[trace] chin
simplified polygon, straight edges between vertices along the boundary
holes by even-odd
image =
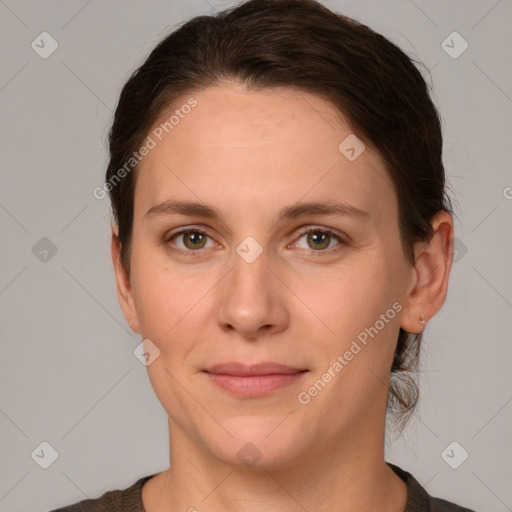
[[[279,419],[274,416],[261,417],[253,416],[239,416],[221,422],[228,432],[232,433],[233,437],[226,433],[222,436],[222,440],[218,439],[205,439],[205,443],[210,446],[210,450],[213,455],[224,463],[241,468],[245,467],[254,471],[259,471],[283,468],[293,464],[294,459],[299,455],[301,443],[306,440],[301,439],[301,429],[292,423],[285,425],[286,421],[280,424],[284,418]]]

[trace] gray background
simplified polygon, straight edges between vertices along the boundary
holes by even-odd
[[[187,1],[70,1],[0,0],[0,45],[2,56],[0,83],[2,185],[0,195],[2,246],[0,293],[2,336],[0,364],[0,511],[42,511],[131,485],[139,477],[164,470],[168,463],[167,418],[154,395],[144,367],[132,353],[141,340],[127,326],[116,299],[109,244],[109,203],[93,198],[92,189],[102,184],[106,160],[105,141],[121,85],[157,42],[177,24],[194,15],[210,13],[233,3],[201,0]],[[431,71],[435,102],[443,115],[446,166],[457,203],[457,251],[447,301],[442,311],[428,324],[422,357],[421,402],[404,436],[387,441],[387,459],[412,472],[430,493],[487,512],[512,510],[511,463],[512,459],[511,292],[511,147],[512,79],[510,62],[512,1],[329,1],[322,2],[327,6],[362,21],[394,41],[411,56],[421,59]],[[470,454],[468,460],[453,470],[440,455],[454,440]],[[60,46],[45,60],[30,47],[43,30],[51,34]],[[440,44],[455,30],[470,44],[467,50],[455,59]],[[42,469],[31,454],[45,441],[59,453],[49,469]],[[58,250],[54,255],[48,249],[47,237]],[[460,458],[460,448],[454,449],[451,459]],[[460,50],[460,39],[448,44]]]

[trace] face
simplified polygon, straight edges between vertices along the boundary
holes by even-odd
[[[382,428],[390,369],[399,330],[408,311],[408,296],[415,283],[415,270],[407,261],[400,241],[397,198],[381,158],[367,145],[364,151],[355,138],[338,147],[353,131],[331,104],[311,94],[285,89],[254,93],[231,83],[191,94],[198,104],[163,137],[142,161],[136,183],[130,278],[125,282],[117,265],[118,292],[123,310],[132,328],[151,341],[147,348],[160,354],[147,368],[154,391],[172,422],[206,452],[232,464],[241,464],[244,453],[260,458],[259,465],[285,465],[349,438],[361,444]],[[275,363],[289,368],[260,367],[260,377],[248,365]],[[244,366],[215,369],[216,365],[234,363]],[[176,104],[153,128],[173,115]],[[239,376],[240,370],[253,375]]]

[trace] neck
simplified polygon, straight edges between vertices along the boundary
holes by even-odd
[[[169,420],[170,450],[172,457],[170,468],[159,476],[158,490],[156,498],[146,500],[145,506],[148,512],[168,512],[172,510],[199,511],[207,509],[211,511],[243,512],[302,511],[306,510],[347,512],[360,511],[402,512],[405,508],[407,493],[405,484],[384,461],[384,427],[377,436],[375,426],[365,421],[366,426],[344,434],[343,439],[337,438],[323,444],[322,449],[315,448],[314,453],[305,453],[276,468],[240,467],[223,462],[205,450],[175,423]]]

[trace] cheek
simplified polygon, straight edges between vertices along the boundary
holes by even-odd
[[[133,276],[132,283],[134,300],[143,338],[148,338],[158,347],[166,362],[166,366],[177,366],[184,361],[198,343],[198,335],[207,332],[207,321],[212,317],[210,292],[220,278],[215,272],[183,270],[176,267],[169,266],[169,262],[157,254],[153,258],[145,251],[143,258],[134,253],[132,263]]]
[[[349,421],[355,415],[364,413],[377,396],[381,404],[387,394],[387,383],[399,328],[398,315],[401,308],[394,293],[390,293],[390,274],[384,273],[385,267],[375,266],[373,270],[357,271],[355,267],[346,277],[334,277],[314,281],[316,286],[297,290],[315,313],[329,329],[319,325],[326,334],[317,336],[316,345],[307,348],[313,356],[318,355],[314,373],[304,385],[302,399],[312,401],[304,411],[321,418],[329,417],[334,430]],[[315,316],[311,316],[312,322],[318,322]]]
[[[343,395],[345,401],[365,401],[381,382],[386,382],[391,364],[399,329],[399,314],[401,310],[400,277],[401,270],[398,258],[374,257],[369,254],[355,263],[341,266],[328,272],[318,271],[317,275],[295,281],[294,291],[309,307],[312,313],[302,317],[301,322],[318,323],[318,334],[315,347],[308,347],[312,354],[322,354],[317,360],[322,362],[315,368],[316,377],[324,375],[331,367],[331,372],[336,374],[335,378],[325,375],[333,394],[325,393],[326,401],[337,400],[338,392]],[[337,365],[338,371],[331,366],[341,357],[341,363]]]
[[[312,321],[317,321],[331,340],[336,340],[341,347],[366,327],[373,324],[393,303],[391,299],[395,294],[390,292],[390,273],[383,264],[375,261],[368,261],[357,265],[343,265],[329,270],[323,269],[306,277],[299,277],[295,279],[293,289],[295,294],[307,307],[311,314]]]
[[[149,251],[145,251],[143,256],[134,251],[132,258],[132,284],[134,300],[143,336],[152,340],[162,350],[165,340],[172,336],[178,325],[184,321],[195,297],[194,284],[185,280],[176,273],[169,272],[162,261],[152,256]]]

